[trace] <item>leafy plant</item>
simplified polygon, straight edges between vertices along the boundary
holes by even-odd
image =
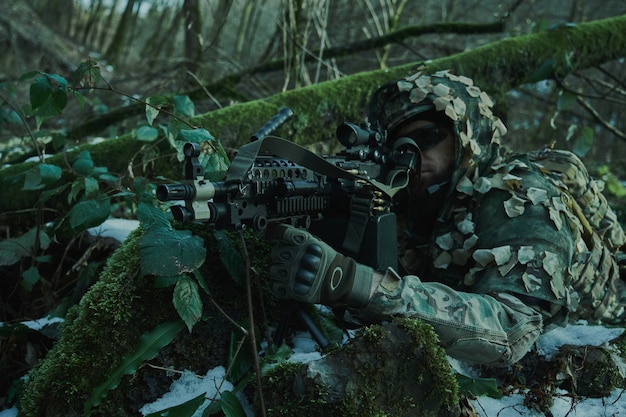
[[[47,122],[63,114],[71,98],[76,99],[81,109],[90,104],[87,95],[103,91],[121,95],[134,101],[141,101],[113,88],[102,76],[97,62],[89,60],[81,64],[68,80],[57,74],[31,72],[20,77],[20,83],[29,85],[29,106],[19,106],[8,101],[14,94],[0,94],[10,110],[3,106],[2,122],[21,123],[39,159],[33,166],[20,174],[2,179],[13,184],[21,184],[21,190],[39,192],[33,218],[38,221],[22,235],[0,241],[0,266],[10,267],[19,272],[19,284],[26,295],[38,289],[45,297],[54,298],[54,278],[50,271],[62,278],[61,269],[53,266],[64,262],[52,257],[51,249],[78,241],[86,230],[99,225],[114,214],[139,218],[146,235],[141,243],[142,273],[155,275],[155,286],[173,286],[173,303],[182,320],[179,325],[166,324],[143,337],[139,346],[94,392],[86,406],[86,410],[97,404],[125,373],[133,373],[141,362],[152,357],[185,326],[190,330],[202,316],[201,288],[209,295],[207,284],[197,270],[203,263],[206,254],[202,240],[186,230],[174,230],[163,210],[156,205],[153,182],[142,177],[109,172],[107,166],[98,166],[87,149],[80,150],[70,159],[66,153],[74,146],[66,140],[63,132],[46,131]],[[144,153],[157,157],[155,143],[165,141],[177,152],[179,160],[183,159],[182,149],[185,142],[191,141],[204,143],[202,161],[207,168],[207,176],[216,178],[228,168],[228,159],[219,142],[204,129],[197,128],[188,121],[195,111],[193,103],[187,96],[152,96],[144,100],[146,124],[133,131],[133,137],[143,144]],[[61,163],[50,163],[43,148],[42,137],[52,138],[52,147],[66,156]],[[69,208],[43,220],[48,207],[63,199]],[[15,86],[2,84],[0,89],[7,92]],[[90,100],[97,106],[100,100]]]
[[[168,345],[183,328],[183,322],[163,323],[154,329],[149,333],[141,336],[139,344],[134,352],[123,359],[122,363],[108,376],[106,380],[94,389],[89,400],[85,404],[85,408],[84,412],[86,416],[90,416],[92,407],[99,404],[109,391],[117,387],[121,379],[124,375],[133,374],[143,362],[154,358],[162,348]]]

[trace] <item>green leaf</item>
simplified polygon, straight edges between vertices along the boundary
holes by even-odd
[[[140,240],[142,274],[168,277],[181,275],[189,272],[193,272],[203,264],[206,256],[203,239],[193,235],[189,230],[173,230],[163,211],[149,204],[143,202],[138,205],[137,216],[145,231]]]
[[[211,295],[211,293],[209,289],[205,279],[201,272],[199,270],[195,270],[193,273],[197,281],[199,286],[204,290],[207,295]]]
[[[151,142],[157,139],[159,131],[155,128],[151,126],[140,126],[135,132],[135,136],[138,141]]]
[[[202,128],[195,129],[189,129],[181,130],[178,135],[177,140],[184,142],[194,142],[198,143],[215,140],[215,139],[206,129]]]
[[[52,94],[52,85],[48,77],[42,74],[34,80],[30,87],[30,100],[32,109],[36,109],[40,107],[46,103],[50,98]]]
[[[50,74],[49,76],[52,81],[53,86],[52,97],[52,103],[55,108],[60,114],[67,104],[67,81],[62,77],[56,74]]]
[[[121,363],[108,377],[104,382],[94,388],[89,399],[85,404],[84,414],[90,416],[92,406],[97,406],[110,390],[115,389],[124,375],[133,374],[143,362],[154,358],[162,348],[168,345],[184,327],[184,323],[180,321],[161,324],[150,332],[141,336],[136,350],[131,354],[123,358]]]
[[[557,110],[561,111],[563,110],[567,110],[571,109],[574,103],[576,102],[578,95],[570,91],[562,90],[559,93],[557,103]]]
[[[185,275],[180,277],[174,289],[173,298],[173,303],[177,311],[187,326],[190,333],[193,327],[201,318],[203,306],[202,301],[200,297],[199,288],[196,282],[188,276]]]
[[[22,190],[38,190],[43,188],[47,185],[54,183],[61,178],[62,172],[61,168],[55,165],[47,164],[38,164],[26,172],[24,183]]]
[[[31,108],[36,111],[37,115],[44,118],[60,114],[67,104],[67,81],[61,76],[54,74],[48,74],[42,73],[42,75],[34,80],[30,88],[30,94]]]
[[[181,404],[146,415],[145,417],[190,417],[194,415],[196,411],[200,408],[206,399],[205,394],[202,394]]]
[[[96,62],[89,59],[88,61],[82,62],[73,74],[72,79],[74,85],[86,86],[92,88],[97,86],[97,84],[101,79],[101,74],[99,66]]]
[[[239,348],[240,342],[243,336],[241,331],[233,329],[230,335],[229,348],[227,362],[227,367],[230,371],[228,378],[229,381],[236,383],[242,379],[250,370],[253,362],[251,345],[249,336],[244,339],[243,347]]]
[[[70,212],[70,225],[76,232],[80,232],[92,227],[100,225],[109,217],[111,210],[110,199],[106,196],[102,196],[102,197],[79,202],[73,206]]]
[[[87,150],[80,152],[78,156],[74,160],[72,164],[72,169],[79,175],[88,175],[92,172],[94,165],[91,155]]]
[[[84,185],[85,195],[90,198],[93,198],[98,195],[99,191],[99,186],[98,182],[95,178],[88,176],[84,178]]]
[[[47,249],[50,244],[50,237],[43,230],[39,230],[39,234],[37,237],[37,228],[33,228],[20,237],[0,241],[0,265],[11,265],[17,263],[21,258],[31,256],[37,244],[38,244],[40,249]]]
[[[75,200],[80,192],[84,190],[85,186],[85,182],[84,181],[80,181],[80,179],[77,179],[71,183],[71,188],[69,194],[68,192],[67,200],[68,204]]]
[[[222,230],[215,230],[214,236],[218,242],[218,249],[221,260],[226,269],[237,284],[242,285],[245,281],[246,274],[245,265],[246,264],[243,258],[227,234]]]
[[[195,113],[195,107],[191,99],[186,95],[176,95],[173,99],[174,108],[175,112],[179,113],[185,116],[193,117]]]
[[[162,106],[168,104],[167,99],[163,96],[152,96],[147,98],[146,102],[145,111],[147,121],[149,125],[152,125],[154,121],[158,115]]]
[[[71,183],[67,182],[66,183],[58,187],[56,187],[52,189],[42,191],[39,196],[38,201],[40,203],[42,203],[48,201],[49,199],[58,195],[65,191],[70,185],[70,184]]]
[[[492,398],[499,399],[503,396],[502,392],[498,389],[496,379],[494,378],[473,378],[460,374],[455,375],[459,385],[459,391],[463,393],[468,394],[471,396],[488,396]]]
[[[220,403],[222,411],[223,411],[226,417],[246,417],[245,413],[238,398],[230,391],[225,391],[221,393]]]
[[[34,285],[40,280],[41,276],[38,270],[35,266],[31,266],[30,268],[23,272],[21,284],[24,289],[28,291],[31,291]]]
[[[166,215],[163,211],[152,205],[142,202],[138,204],[137,213],[137,217],[138,219],[146,230],[153,228],[160,228],[166,231],[172,230],[171,224],[168,220]]]
[[[168,230],[161,228],[150,228],[145,231],[140,240],[141,264],[142,274],[161,276],[174,276],[192,272],[201,266],[204,262],[206,255],[206,251],[203,240],[197,236],[195,236],[188,230]]]
[[[592,147],[594,138],[594,130],[590,127],[583,127],[581,134],[574,142],[573,151],[576,155],[580,157],[584,157]]]

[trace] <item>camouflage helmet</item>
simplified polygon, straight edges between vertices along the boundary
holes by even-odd
[[[402,79],[384,84],[373,94],[370,104],[368,119],[370,123],[376,123],[391,134],[401,125],[421,114],[434,111],[439,112],[451,121],[457,142],[457,169],[483,165],[493,161],[502,136],[506,135],[506,128],[500,119],[494,115],[492,109],[493,103],[490,97],[473,83],[472,79],[462,76],[458,76],[449,71],[440,71],[431,75],[427,75],[420,72]]]

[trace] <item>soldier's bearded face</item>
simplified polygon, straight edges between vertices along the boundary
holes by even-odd
[[[454,170],[455,148],[455,143],[453,134],[450,128],[428,120],[418,120],[408,122],[397,129],[393,136],[396,138],[405,137],[409,137],[415,140],[422,153],[421,172],[419,178],[413,178],[418,183],[413,185],[420,189],[424,189],[432,185],[444,182],[450,178]]]

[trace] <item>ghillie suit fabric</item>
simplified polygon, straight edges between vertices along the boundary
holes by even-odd
[[[626,240],[615,215],[578,158],[568,152],[548,149],[529,154],[513,154],[500,145],[507,128],[492,111],[493,101],[468,78],[445,71],[430,75],[417,74],[381,87],[372,100],[370,122],[377,122],[389,131],[427,109],[432,108],[451,122],[456,140],[455,171],[450,181],[428,195],[412,193],[399,216],[402,271],[387,273],[367,307],[358,313],[362,319],[378,319],[394,316],[415,317],[432,324],[449,356],[485,365],[502,366],[516,362],[528,352],[539,335],[551,327],[582,318],[595,322],[624,322],[624,286],[615,256]],[[437,200],[436,212],[429,215],[429,202]],[[423,218],[436,219],[425,227]]]

